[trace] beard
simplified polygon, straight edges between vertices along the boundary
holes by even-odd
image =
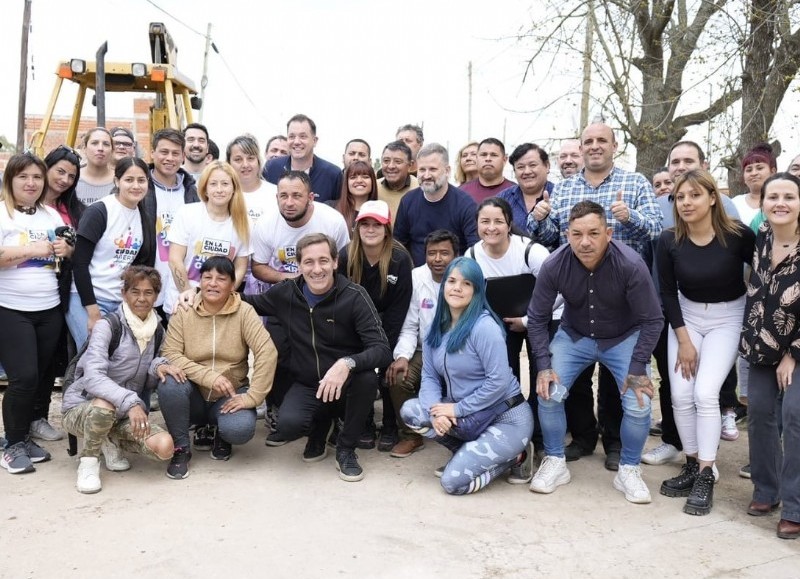
[[[439,179],[432,182],[430,181],[425,181],[420,183],[420,187],[425,195],[431,195],[435,193],[447,184],[447,176],[445,175]]]
[[[281,210],[281,214],[284,219],[288,223],[292,223],[300,221],[305,217],[309,209],[309,205],[306,205],[304,209],[293,216],[288,216]]]

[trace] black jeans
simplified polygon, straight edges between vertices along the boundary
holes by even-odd
[[[344,422],[337,444],[337,449],[354,449],[375,400],[376,376],[372,369],[352,374],[344,386],[340,399],[332,402],[324,402],[316,397],[318,387],[295,382],[289,389],[281,403],[278,421],[278,434],[284,439],[290,441],[313,434],[325,437],[333,419],[342,416]]]
[[[611,450],[620,451],[621,447],[620,429],[623,416],[620,391],[613,376],[604,366],[600,365],[598,389],[598,410],[596,419],[594,413],[594,394],[592,388],[592,378],[595,366],[590,366],[580,374],[573,385],[565,402],[565,409],[568,428],[574,441],[586,450],[593,451],[597,444],[598,428],[602,436],[603,447],[606,452]]]
[[[528,398],[528,402],[534,417],[534,425],[531,439],[536,450],[543,449],[543,443],[541,427],[538,418],[538,397],[536,394],[536,380],[538,371],[536,365],[536,359],[532,352],[529,338],[526,332],[515,332],[506,328],[506,340],[508,359],[512,372],[521,384],[521,370],[520,353],[524,343],[527,353],[529,365],[529,376],[530,392]]]
[[[7,441],[11,445],[23,440],[28,435],[31,421],[42,416],[35,416],[36,408],[48,408],[54,379],[52,364],[64,323],[63,314],[59,306],[48,310],[33,312],[24,312],[0,307],[0,361],[8,376],[8,387],[4,396],[2,409]]]
[[[661,413],[662,442],[670,444],[679,450],[683,449],[681,441],[675,424],[673,410],[671,401],[670,370],[668,363],[667,349],[669,325],[665,323],[656,346],[653,353],[660,378],[659,391],[659,401]]]

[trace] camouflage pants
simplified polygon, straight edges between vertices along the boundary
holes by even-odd
[[[84,439],[84,446],[80,456],[85,457],[99,457],[101,444],[107,437],[116,444],[121,450],[140,454],[155,460],[164,460],[146,445],[146,439],[139,439],[134,436],[130,422],[127,417],[120,420],[116,419],[115,411],[93,405],[87,401],[67,411],[62,418],[62,426],[69,433]],[[150,423],[150,437],[165,431],[160,426]]]

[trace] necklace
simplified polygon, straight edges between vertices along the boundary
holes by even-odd
[[[35,214],[37,209],[35,205],[33,206],[27,206],[17,205],[16,210],[27,215],[33,215]]]

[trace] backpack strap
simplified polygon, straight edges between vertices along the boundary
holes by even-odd
[[[475,258],[474,246],[473,246],[469,248],[467,252],[469,257],[472,259],[476,259]]]
[[[111,337],[108,348],[108,356],[109,360],[120,345],[122,333],[122,323],[117,313],[115,312],[110,312],[103,317],[108,321],[111,328]]]
[[[532,238],[529,243],[527,245],[524,254],[524,259],[526,267],[530,268],[529,261],[529,256],[531,249],[535,242]]]

